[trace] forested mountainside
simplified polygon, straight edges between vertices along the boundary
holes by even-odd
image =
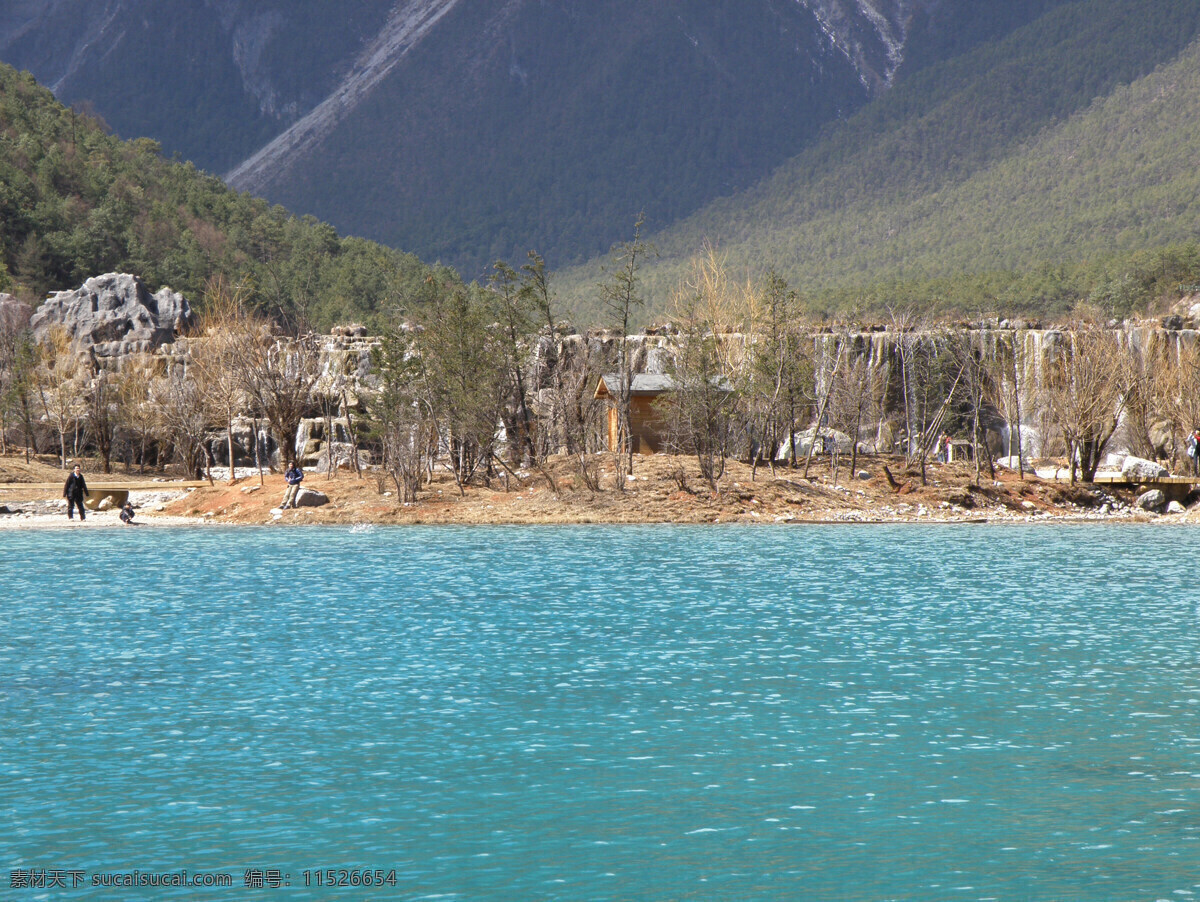
[[[142,0],[13,0],[0,8],[0,59],[32,72],[68,103],[95,112],[123,137],[149,136],[204,170],[226,174],[233,185],[333,223],[340,229],[457,266],[472,279],[497,257],[519,258],[533,246],[555,267],[588,258],[624,236],[639,209],[653,228],[666,226],[713,200],[752,185],[815,140],[824,125],[845,117],[930,66],[1011,31],[1068,0],[611,0],[602,4],[560,0]]]
[[[646,320],[658,317],[704,242],[715,243],[734,277],[782,273],[816,314],[909,303],[941,310],[1058,312],[1089,299],[1118,314],[1149,305],[1182,282],[1198,282],[1196,182],[1200,5],[1190,0],[742,0],[578,4],[560,0],[409,0],[384,4],[319,0],[106,0],[17,0],[0,8],[0,53],[43,74],[61,95],[126,135],[150,134],[179,154],[302,212],[315,210],[342,228],[463,267],[467,278],[480,278],[497,257],[519,262],[530,247],[543,252],[578,323],[599,322],[603,248],[628,237],[640,210],[660,255],[645,266]],[[5,125],[2,246],[8,278],[34,293],[71,286],[104,269],[121,268],[195,295],[212,273],[249,274],[258,304],[320,323],[370,316],[423,283],[428,270],[418,261],[231,192],[193,167],[167,168],[152,141],[121,145],[84,117],[50,109],[30,82],[5,74],[5,103],[35,105]],[[105,165],[88,164],[80,147],[104,148]],[[562,270],[590,253],[594,262]]]
[[[230,289],[239,288],[250,305],[280,320],[322,328],[351,319],[373,324],[397,306],[457,277],[450,271],[433,271],[413,256],[362,239],[340,237],[333,227],[237,192],[189,164],[164,160],[157,143],[147,138],[124,142],[110,135],[94,120],[64,107],[29,75],[0,64],[0,291],[15,293],[36,306],[48,291],[78,287],[87,277],[111,271],[132,272],[155,290],[167,284],[203,308],[206,285],[217,277]]]
[[[819,313],[863,309],[879,310],[904,302],[963,312],[984,310],[1058,312],[1081,300],[1091,300],[1118,315],[1149,304],[1200,276],[1200,135],[1194,126],[1200,112],[1200,5],[1189,1],[1089,0],[1060,7],[1005,38],[913,75],[748,191],[720,201],[651,239],[660,254],[644,270],[651,311],[659,310],[687,272],[688,260],[707,241],[717,245],[731,273],[760,275],[773,267],[806,296],[809,308]],[[603,269],[600,262],[563,274],[568,293],[586,307]]]

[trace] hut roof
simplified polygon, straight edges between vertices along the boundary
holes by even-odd
[[[676,389],[679,385],[673,377],[663,374],[638,374],[631,377],[630,396],[656,396]],[[595,399],[608,399],[618,397],[620,388],[620,378],[618,374],[608,374],[601,377],[594,395]],[[711,377],[710,382],[717,389],[724,392],[733,392],[733,386],[729,379],[722,375]]]
[[[676,387],[675,379],[667,375],[657,374],[638,374],[631,377],[630,391],[632,396],[645,395],[657,395],[672,390]],[[599,380],[594,397],[600,399],[618,396],[620,391],[620,374],[606,374]]]

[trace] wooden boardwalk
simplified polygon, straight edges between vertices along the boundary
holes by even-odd
[[[1173,476],[1148,479],[1140,479],[1119,475],[1114,476],[1098,476],[1093,480],[1094,484],[1162,486],[1181,485],[1200,485],[1200,477],[1192,476]]]
[[[1099,485],[1165,487],[1180,486],[1200,486],[1200,476],[1172,476],[1144,479],[1136,478],[1109,472],[1095,477],[1091,484]],[[1035,473],[1038,478],[1053,482],[1070,482],[1070,471],[1067,467],[1053,468],[1039,468]],[[1077,478],[1078,482],[1083,483],[1082,478]]]

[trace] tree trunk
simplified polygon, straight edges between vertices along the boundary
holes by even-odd
[[[349,434],[352,451],[353,464],[357,478],[362,479],[362,474],[359,459],[359,450],[356,435],[351,418],[347,395],[345,389],[342,390],[342,408],[345,413],[347,428]]]
[[[336,478],[336,464],[334,458],[334,437],[333,418],[329,408],[328,397],[323,404],[324,412],[325,434],[326,461],[328,469],[328,477],[332,479]]]
[[[30,448],[32,447],[33,454],[37,454],[38,450],[36,439],[36,432],[33,427],[32,416],[28,396],[23,394],[22,401],[22,415],[26,440],[26,463],[28,463],[30,458]]]
[[[231,486],[236,483],[235,472],[234,443],[232,433],[232,416],[227,414],[227,446],[229,470],[228,482]]]
[[[1015,348],[1016,337],[1014,332],[1013,340],[1014,344],[1013,371],[1014,375],[1014,406],[1016,418],[1017,451],[1019,476],[1020,480],[1024,481],[1023,454],[1023,448],[1021,426],[1020,385],[1018,378],[1018,372]],[[1011,453],[1011,441],[1010,443],[1010,455]]]
[[[850,467],[852,480],[857,472],[857,459],[860,436],[861,436],[861,412],[855,425],[855,432],[853,438],[853,442],[851,463]]]
[[[973,429],[972,436],[973,441],[974,473],[974,481],[976,486],[980,486],[980,465],[979,460],[980,454],[979,431],[979,404],[974,405]]]
[[[262,463],[262,451],[260,439],[260,425],[257,416],[252,418],[252,425],[255,459],[255,463],[260,479],[260,486],[265,485],[265,480]]]

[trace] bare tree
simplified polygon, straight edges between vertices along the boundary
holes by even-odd
[[[907,465],[919,464],[921,484],[927,484],[927,461],[948,414],[964,371],[961,361],[947,351],[947,338],[943,330],[932,329],[926,319],[920,319],[911,311],[894,311],[892,315],[892,327],[897,332],[896,346],[901,368],[900,375],[906,426],[905,453]]]
[[[420,484],[436,451],[436,431],[431,402],[431,396],[422,360],[415,346],[412,333],[407,329],[395,328],[387,333],[373,353],[374,368],[381,381],[371,400],[370,427],[380,445],[382,468],[392,477],[400,503],[416,502]]]
[[[1051,419],[1062,435],[1070,465],[1070,482],[1075,483],[1078,474],[1085,482],[1093,481],[1105,448],[1120,422],[1129,391],[1130,377],[1128,356],[1123,352],[1116,334],[1093,321],[1083,320],[1070,329],[1060,332],[1046,363],[1043,398]]]
[[[813,433],[805,463],[803,474],[807,479],[809,470],[829,405],[838,384],[839,372],[842,366],[845,349],[844,343],[834,339],[834,359],[832,367],[828,374],[821,380],[823,384],[818,386],[819,402]]]
[[[877,394],[876,371],[872,365],[868,347],[865,353],[858,353],[857,349],[852,350],[841,377],[834,386],[829,409],[830,420],[834,427],[844,432],[850,437],[852,444],[850,467],[852,473],[857,470],[859,449],[864,424],[872,422],[878,419],[879,401]],[[840,339],[849,347],[853,347],[855,336],[845,332]]]
[[[773,474],[781,446],[787,441],[791,468],[796,466],[795,436],[799,421],[812,404],[811,389],[813,381],[812,342],[802,331],[797,295],[773,269],[756,297],[752,344],[748,350],[749,362],[745,391],[751,434],[752,473],[756,469],[759,459],[765,453]]]
[[[979,485],[981,477],[981,463],[986,463],[990,479],[995,478],[995,472],[991,452],[986,439],[986,423],[991,407],[990,400],[997,394],[992,382],[993,371],[989,351],[984,342],[985,333],[977,330],[962,330],[947,337],[947,349],[957,362],[961,375],[959,382],[960,414],[971,434],[975,484]]]
[[[721,370],[731,380],[748,365],[746,349],[741,339],[756,328],[760,304],[759,289],[751,282],[737,283],[729,277],[727,259],[710,243],[706,242],[702,251],[693,259],[686,280],[678,293],[690,297],[699,318],[718,339],[715,348]],[[784,303],[790,307],[789,314],[797,314],[795,296],[788,291],[786,283],[780,280]]]
[[[618,348],[618,389],[616,398],[618,423],[615,469],[617,487],[623,490],[626,478],[633,470],[633,449],[631,433],[631,398],[632,370],[628,344],[628,340],[635,313],[645,304],[640,289],[640,269],[646,256],[653,249],[640,237],[645,216],[639,215],[634,227],[633,241],[620,243],[613,250],[613,268],[609,281],[600,286],[601,296],[612,323],[619,333]]]
[[[144,352],[126,357],[116,377],[115,396],[120,412],[118,416],[127,429],[130,448],[136,446],[140,473],[144,473],[148,445],[154,437],[157,414],[151,400],[151,392],[157,368],[152,357]]]
[[[197,471],[209,422],[205,411],[199,386],[183,367],[179,367],[169,373],[153,378],[150,388],[150,401],[156,414],[157,421],[156,430],[157,434],[172,445],[182,464],[187,478],[191,478]]]
[[[416,347],[426,373],[431,410],[438,423],[449,453],[450,468],[461,494],[482,466],[485,476],[491,466],[506,396],[502,347],[493,334],[493,321],[480,289],[458,287],[436,298],[421,311],[422,327],[413,333]]]
[[[39,358],[37,347],[26,324],[15,319],[0,316],[0,453],[8,454],[9,423],[14,419],[21,423],[24,434],[25,455],[28,462],[31,448],[35,454],[36,433],[33,427],[34,403],[36,390],[35,373]]]
[[[917,415],[918,406],[915,397],[915,365],[920,338],[921,324],[914,310],[899,308],[889,308],[890,328],[894,334],[896,353],[900,366],[900,382],[904,413],[905,433],[904,449],[906,464],[912,462],[916,445],[914,441],[920,433]]]
[[[1174,355],[1168,355],[1168,361],[1162,372],[1162,378],[1165,384],[1160,387],[1167,400],[1167,406],[1175,432],[1175,448],[1184,447],[1182,437],[1200,427],[1200,343],[1194,342],[1186,343],[1181,340]]]
[[[1172,402],[1178,383],[1179,361],[1174,343],[1169,335],[1151,333],[1146,346],[1139,346],[1130,341],[1124,346],[1128,364],[1124,414],[1121,426],[1126,445],[1137,455],[1148,459],[1173,458],[1180,443],[1176,440],[1181,430],[1176,421],[1177,406]]]
[[[586,462],[585,447],[578,424],[581,393],[591,389],[595,382],[589,366],[582,367],[586,377],[579,381],[580,366],[572,366],[564,359],[563,332],[555,316],[555,305],[544,260],[535,250],[529,250],[528,262],[521,266],[521,289],[540,332],[532,346],[532,390],[542,402],[537,405],[539,443],[543,456],[561,449],[570,454],[581,455],[578,460]]]
[[[246,288],[242,285],[229,286],[222,277],[209,280],[205,290],[204,316],[197,337],[188,341],[192,375],[199,386],[205,409],[214,424],[220,424],[225,431],[229,468],[229,484],[235,483],[235,445],[233,435],[233,420],[248,408],[248,383],[253,369],[245,364],[260,353],[255,340],[262,332],[263,325],[255,321],[245,307]]]
[[[75,354],[69,337],[64,329],[57,328],[52,330],[39,348],[38,362],[34,370],[34,384],[44,420],[53,427],[59,438],[60,466],[67,469],[66,437],[73,429],[77,435],[86,409],[86,389],[85,374],[80,360]]]
[[[319,339],[311,335],[291,337],[280,334],[268,323],[259,321],[254,323],[246,341],[238,344],[234,365],[243,389],[253,408],[266,419],[276,438],[284,464],[298,455],[296,444],[300,423],[313,404],[313,391],[321,372]]]
[[[671,371],[674,385],[659,403],[664,406],[672,443],[679,452],[695,454],[703,478],[714,491],[724,472],[737,402],[737,394],[724,370],[725,363],[719,341],[705,315],[711,312],[699,295],[677,295],[675,318],[679,338]]]
[[[553,416],[562,432],[563,440],[568,452],[574,456],[576,469],[586,488],[593,493],[601,491],[598,459],[591,453],[603,447],[600,437],[604,408],[603,403],[595,398],[594,391],[598,380],[604,373],[589,343],[580,336],[558,339],[555,346],[554,372],[549,411],[542,415],[547,418]]]
[[[87,435],[101,456],[104,473],[111,473],[111,465],[112,453],[120,420],[115,377],[102,369],[96,368],[90,380],[83,416]]]
[[[540,465],[540,457],[534,435],[534,424],[530,406],[529,379],[526,372],[529,356],[535,298],[532,293],[523,289],[517,272],[504,261],[497,261],[493,266],[494,271],[488,280],[498,327],[498,337],[516,421],[512,430],[517,440],[509,445],[516,465],[524,455],[534,467]]]
[[[1025,375],[1027,364],[1025,345],[1025,334],[1017,331],[1008,332],[1009,342],[998,341],[991,357],[982,361],[988,368],[985,381],[989,402],[1003,415],[1008,431],[1008,455],[1013,456],[1015,448],[1019,478],[1024,480],[1025,471],[1022,399],[1031,391]]]

